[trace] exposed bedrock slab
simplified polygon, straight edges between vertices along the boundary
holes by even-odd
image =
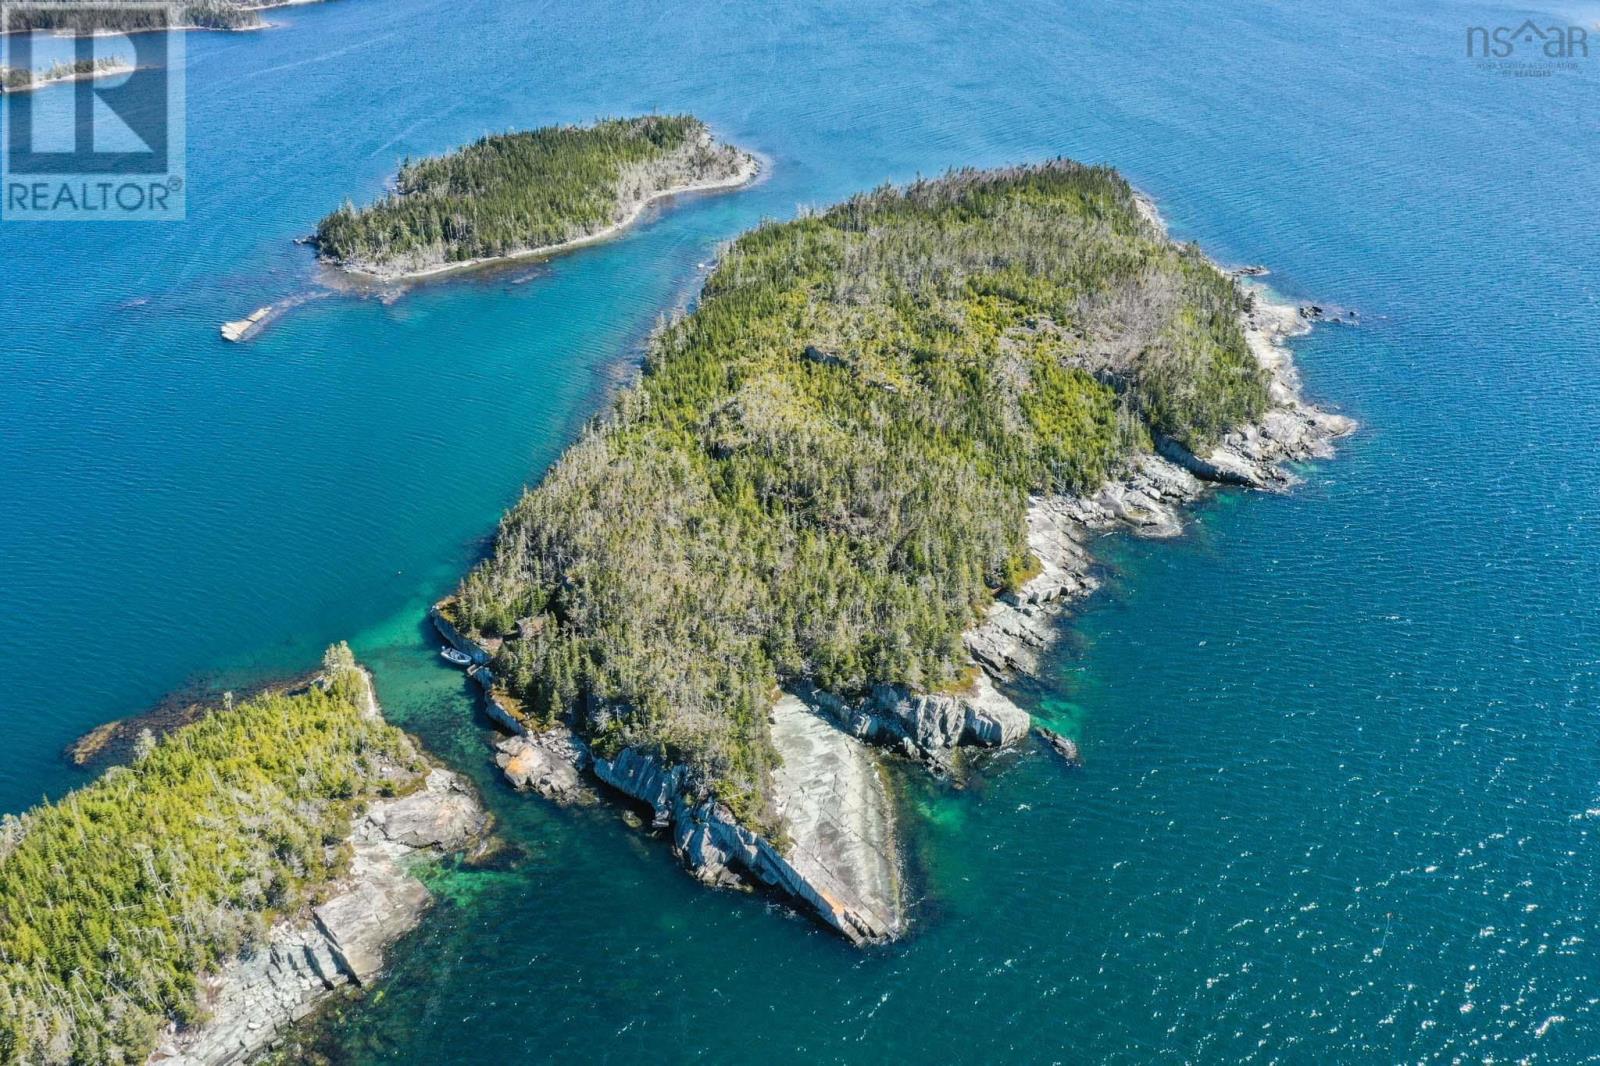
[[[839,913],[840,920],[853,920],[860,927],[875,930],[874,938],[898,934],[903,923],[900,900],[900,872],[895,840],[893,802],[873,752],[861,742],[847,735],[794,695],[784,695],[773,708],[772,739],[783,761],[773,780],[777,810],[790,837],[789,862]]]
[[[566,804],[589,795],[590,791],[584,784],[582,773],[592,763],[587,747],[564,725],[556,725],[542,730],[506,737],[497,743],[495,761],[511,784],[519,790],[531,790],[557,803]]]
[[[773,738],[784,764],[774,775],[775,804],[787,837],[782,847],[736,822],[728,808],[699,794],[686,767],[666,765],[653,755],[626,748],[613,759],[595,758],[594,771],[602,781],[653,808],[657,827],[670,826],[674,850],[695,877],[707,884],[733,886],[750,879],[793,896],[855,944],[893,939],[903,931],[892,802],[870,749],[840,731],[794,696],[785,696],[774,708]]]

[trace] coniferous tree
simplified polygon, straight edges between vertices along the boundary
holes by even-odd
[[[632,744],[689,764],[748,824],[762,825],[767,777],[774,760],[764,706],[777,684],[802,677],[845,696],[884,682],[925,689],[957,683],[966,671],[961,635],[998,591],[1018,585],[1031,570],[1023,520],[1029,494],[1092,490],[1161,435],[1199,446],[1266,409],[1266,384],[1239,326],[1245,298],[1196,248],[1171,243],[1140,216],[1131,188],[1111,170],[1060,162],[994,172],[967,171],[856,197],[828,211],[758,228],[729,246],[692,314],[661,325],[651,341],[645,372],[504,518],[494,554],[461,582],[455,609],[467,628],[506,639],[495,668],[531,716],[569,719],[604,753]]]

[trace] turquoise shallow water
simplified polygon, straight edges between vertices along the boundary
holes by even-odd
[[[1463,4],[1049,4],[609,6],[476,0],[343,0],[279,14],[271,33],[192,36],[188,45],[190,219],[178,226],[0,224],[0,582],[14,638],[0,653],[0,808],[17,809],[82,780],[58,755],[71,738],[201,676],[229,683],[306,666],[326,642],[348,635],[375,667],[389,711],[481,781],[520,857],[503,869],[446,874],[433,919],[397,949],[383,993],[329,1023],[329,1050],[349,1063],[599,1059],[1280,1061],[1586,1057],[1600,1044],[1600,943],[1593,931],[1600,812],[1597,425],[1596,59],[1542,79],[1482,72],[1463,56],[1466,25],[1516,23],[1529,13]],[[1227,262],[1267,262],[1282,293],[1360,309],[1361,328],[1326,327],[1295,346],[1311,393],[1358,417],[1364,430],[1291,497],[1214,496],[1181,543],[1105,542],[1107,588],[1079,614],[1026,703],[1082,733],[1087,766],[1075,774],[1028,750],[998,756],[963,794],[901,774],[916,925],[907,942],[860,954],[766,900],[702,891],[608,809],[562,813],[505,793],[486,768],[488,730],[420,627],[421,610],[481,551],[498,513],[598,407],[658,313],[689,297],[716,244],[754,223],[891,179],[1056,155],[1114,163],[1159,201],[1177,231]],[[334,294],[309,300],[242,347],[217,341],[216,325],[270,301],[319,292],[308,253],[288,243],[345,196],[371,197],[402,155],[438,151],[489,130],[653,109],[691,109],[774,162],[769,180],[741,194],[682,202],[618,242],[542,266],[429,286],[391,304]]]

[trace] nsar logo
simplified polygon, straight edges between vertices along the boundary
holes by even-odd
[[[1517,26],[1472,26],[1467,29],[1467,58],[1478,60],[1480,69],[1513,76],[1544,77],[1559,69],[1577,69],[1579,60],[1589,59],[1589,30],[1577,25],[1540,25],[1529,18]]]

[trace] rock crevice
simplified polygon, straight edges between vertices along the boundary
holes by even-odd
[[[917,693],[900,686],[876,685],[866,699],[852,703],[826,692],[809,692],[812,701],[851,737],[885,747],[942,770],[951,768],[956,749],[966,745],[992,747],[1009,744],[1028,734],[1031,717],[996,688],[987,675],[978,672],[967,691],[952,693]]]

